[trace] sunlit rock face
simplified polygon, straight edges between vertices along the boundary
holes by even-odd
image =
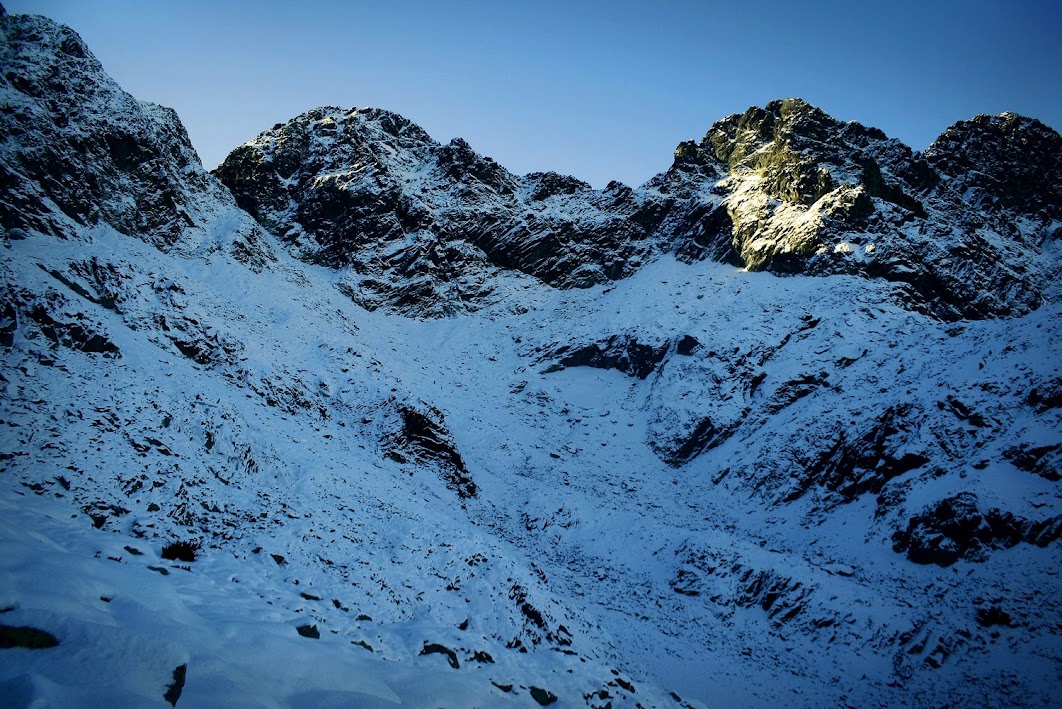
[[[711,259],[777,274],[850,274],[893,281],[906,305],[948,320],[1026,313],[1038,305],[1053,280],[1054,260],[1043,251],[1052,249],[1057,226],[1060,141],[1057,133],[1035,121],[1007,115],[956,124],[922,156],[876,129],[838,121],[799,99],[786,99],[717,121],[700,142],[686,141],[677,146],[673,167],[636,190],[617,183],[597,191],[576,179],[546,172],[516,177],[460,140],[441,146],[408,119],[378,109],[316,109],[276,127],[234,151],[215,173],[243,206],[307,260],[343,269],[357,301],[368,307],[386,306],[410,314],[443,315],[494,303],[498,269],[514,270],[559,288],[584,287],[625,277],[657,254],[673,253],[685,260]]]
[[[905,285],[904,302],[945,319],[987,317],[1022,313],[1036,308],[1055,279],[1056,263],[1050,254],[1057,229],[1059,166],[1062,144],[1057,133],[1039,122],[1006,114],[956,124],[921,155],[876,129],[840,122],[798,99],[787,99],[718,121],[699,143],[683,143],[676,152],[676,166],[709,165],[726,176],[709,188],[727,214],[707,209],[712,226],[691,234],[713,254],[724,253],[751,269],[777,273],[854,274]]]

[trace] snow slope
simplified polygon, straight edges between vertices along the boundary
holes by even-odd
[[[0,694],[10,706],[164,706],[178,667],[185,667],[179,706],[535,706],[556,696],[556,706],[822,706],[1052,705],[1061,687],[1058,460],[1062,444],[1059,302],[1050,299],[1018,317],[945,322],[912,304],[908,286],[855,273],[785,278],[654,248],[625,278],[567,290],[477,255],[492,294],[446,318],[405,318],[389,307],[370,308],[347,265],[308,262],[300,244],[268,234],[193,160],[177,182],[116,183],[95,196],[98,218],[41,203],[38,214],[7,224],[2,248],[0,545],[0,626],[46,630],[60,643],[50,649],[0,648]],[[40,18],[4,17],[5,50],[27,72],[61,51],[71,32]],[[61,64],[76,77],[86,73],[124,107],[90,111],[58,132],[88,132],[98,141],[155,111],[113,87],[95,64]],[[116,203],[160,204],[181,193],[192,224],[129,229]],[[47,112],[47,100],[5,78],[3,103]],[[7,112],[2,164],[17,165],[28,140]],[[194,561],[163,560],[162,549],[176,540],[203,544]],[[22,174],[20,191],[63,188]],[[109,175],[110,156],[77,168]],[[164,168],[175,151],[148,146]],[[33,139],[63,157],[53,135]],[[446,304],[445,287],[422,303]]]

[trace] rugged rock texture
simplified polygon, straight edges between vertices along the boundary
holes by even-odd
[[[961,493],[953,497],[942,500],[911,519],[906,529],[894,534],[894,550],[905,553],[910,560],[920,564],[934,564],[947,567],[962,559],[978,562],[987,560],[990,550],[1007,549],[1023,542],[1045,547],[1062,537],[1062,516],[1034,522],[997,509],[983,510],[979,508],[977,497],[972,493]]]
[[[925,307],[942,319],[989,317],[1022,313],[1038,307],[1057,266],[1041,252],[1045,241],[1055,237],[1062,140],[1056,132],[1036,121],[1007,114],[997,117],[981,116],[948,129],[923,157],[876,129],[838,121],[802,101],[788,98],[717,122],[699,143],[683,143],[676,152],[676,167],[648,184],[669,189],[682,165],[714,165],[725,177],[710,187],[727,215],[711,211],[710,224],[668,234],[680,254],[698,255],[682,239],[701,245],[707,255],[734,257],[750,269],[783,273],[851,273],[906,285],[904,299],[910,307]],[[1045,179],[1035,188],[1033,174]]]
[[[23,333],[31,333],[32,338],[43,337],[53,351],[59,347],[116,358],[121,356],[120,349],[104,334],[100,332],[101,325],[80,312],[70,313],[67,309],[69,302],[60,292],[50,290],[40,298],[29,291],[5,283],[0,289],[0,304],[5,314],[4,330],[0,332],[0,345],[9,348],[14,345],[14,334],[21,327]]]
[[[477,488],[444,422],[442,413],[433,407],[417,407],[397,403],[394,407],[401,423],[397,430],[388,432],[382,440],[386,456],[400,463],[414,463],[424,466],[437,468],[441,473],[448,487],[462,498],[472,498],[477,496]]]
[[[1051,220],[1062,220],[1062,139],[1055,130],[1036,120],[1008,113],[995,116],[980,115],[969,121],[961,121],[946,130],[926,151],[926,159],[970,204],[993,216],[1011,210],[1049,225]]]
[[[573,366],[587,366],[602,369],[613,369],[641,380],[645,379],[657,369],[669,351],[670,345],[668,341],[658,342],[640,342],[636,336],[628,335],[623,336],[615,335],[603,341],[580,346],[562,345],[549,352],[544,358],[554,362],[545,369],[544,373],[551,373]]]
[[[8,15],[0,18],[0,200],[0,220],[8,238],[20,238],[29,230],[64,238],[105,226],[147,241],[160,249],[221,246],[210,241],[225,239],[224,247],[247,262],[260,265],[271,257],[262,245],[259,227],[243,218],[228,225],[230,233],[216,234],[211,231],[223,211],[234,204],[230,195],[203,168],[175,111],[133,98],[109,78],[75,31],[40,18]]]
[[[234,151],[215,172],[244,207],[306,259],[345,269],[348,294],[366,307],[389,306],[407,314],[441,315],[492,303],[498,269],[514,269],[560,288],[583,287],[628,276],[655,255],[669,251],[688,261],[709,258],[778,274],[851,274],[897,282],[900,301],[948,320],[1020,314],[1039,306],[1057,267],[1042,251],[1057,229],[1062,138],[1041,123],[1008,114],[962,122],[949,129],[924,156],[875,129],[838,121],[798,99],[786,99],[717,121],[701,141],[680,143],[672,168],[635,190],[615,182],[600,192],[573,178],[550,173],[515,176],[459,139],[441,146],[411,121],[379,109],[318,108],[270,130]]]
[[[865,431],[851,434],[843,429],[836,438],[808,467],[798,487],[790,494],[789,499],[795,499],[806,493],[809,486],[816,484],[839,494],[847,500],[866,493],[878,493],[891,480],[921,467],[930,461],[930,457],[918,449],[917,432],[921,417],[911,404],[889,406],[872,421]]]
[[[270,130],[236,150],[214,171],[241,205],[305,259],[344,270],[346,293],[368,309],[386,305],[409,315],[438,315],[478,308],[495,301],[496,278],[506,268],[522,272],[559,287],[583,287],[630,275],[653,250],[647,235],[660,219],[658,206],[617,182],[600,192],[573,178],[546,172],[517,177],[458,138],[442,146],[407,119],[385,110],[328,107],[312,110]]]

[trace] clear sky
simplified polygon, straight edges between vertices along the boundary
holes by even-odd
[[[280,2],[265,0],[1,0],[10,12],[36,12],[70,25],[81,34],[109,72],[130,94],[176,108],[207,168],[215,166],[233,148],[275,124],[318,105],[371,106],[395,110],[421,125],[438,141],[459,137],[516,173],[553,169],[602,186],[614,178],[635,186],[670,165],[674,147],[682,140],[701,137],[715,120],[776,98],[800,96],[842,120],[860,120],[921,150],[955,120],[1010,109],[1062,129],[1062,0],[741,1],[611,1],[311,0]]]

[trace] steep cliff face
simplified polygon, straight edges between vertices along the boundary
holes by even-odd
[[[988,214],[999,215],[1009,210],[1031,221],[1033,228],[1045,229],[1062,218],[1062,137],[1053,129],[1036,120],[1008,113],[997,116],[979,116],[969,121],[960,121],[945,131],[926,151],[926,159],[968,203]]]
[[[4,228],[0,258],[0,640],[57,646],[0,650],[0,697],[59,705],[321,705],[498,706],[553,702],[576,706],[825,705],[1052,705],[1059,694],[1062,536],[1062,306],[1057,296],[1058,134],[1037,122],[1007,115],[956,124],[921,157],[869,127],[840,123],[800,101],[779,101],[718,122],[702,141],[680,144],[672,168],[636,190],[615,183],[602,191],[551,172],[515,177],[459,140],[441,146],[404,118],[376,109],[310,111],[238,148],[217,172],[232,192],[201,168],[174,114],[121,93],[73,32],[41,18],[0,16],[0,159]]]
[[[260,264],[272,257],[261,246],[262,229],[240,212],[224,235],[210,233],[215,225],[237,211],[231,195],[204,170],[174,110],[138,100],[123,91],[105,72],[75,31],[42,18],[7,15],[0,26],[0,63],[3,67],[0,84],[3,118],[0,124],[0,220],[10,239],[31,231],[72,239],[96,228],[106,227],[144,240],[161,249],[222,248],[232,250],[249,263]],[[229,243],[211,243],[223,238]]]
[[[799,99],[787,99],[716,122],[701,141],[679,144],[673,169],[649,182],[648,187],[673,191],[676,184],[711,194],[700,209],[704,218],[679,225],[669,224],[661,233],[680,254],[695,258],[702,254],[779,274],[852,274],[896,283],[903,303],[945,319],[994,317],[1025,313],[1038,307],[1055,281],[1054,235],[1057,229],[1058,165],[1062,142],[1056,132],[1034,121],[1013,116],[983,117],[949,128],[924,156],[873,128],[838,121]]]
[[[658,219],[653,206],[619,183],[599,192],[579,181],[550,172],[516,177],[492,160],[481,156],[460,138],[442,146],[405,118],[381,109],[315,109],[270,130],[234,151],[214,172],[243,206],[307,260],[342,270],[347,290],[358,304],[371,308],[386,305],[408,315],[438,315],[477,309],[497,301],[498,280],[507,270],[525,274],[556,287],[584,287],[629,275],[653,252],[647,235]]]
[[[1061,138],[1047,126],[1015,116],[984,117],[950,128],[924,157],[875,129],[838,121],[799,99],[787,99],[718,121],[700,141],[679,144],[672,167],[637,190],[615,183],[598,192],[575,179],[550,173],[516,177],[458,140],[441,147],[410,121],[380,110],[317,109],[273,129],[234,151],[216,173],[250,212],[293,245],[302,257],[348,270],[352,290],[361,304],[391,306],[407,314],[440,314],[490,303],[498,268],[516,270],[559,288],[582,287],[626,277],[651,258],[669,251],[686,260],[711,259],[778,274],[851,274],[893,282],[903,303],[947,320],[1017,315],[1037,308],[1055,279],[1054,240]]]

